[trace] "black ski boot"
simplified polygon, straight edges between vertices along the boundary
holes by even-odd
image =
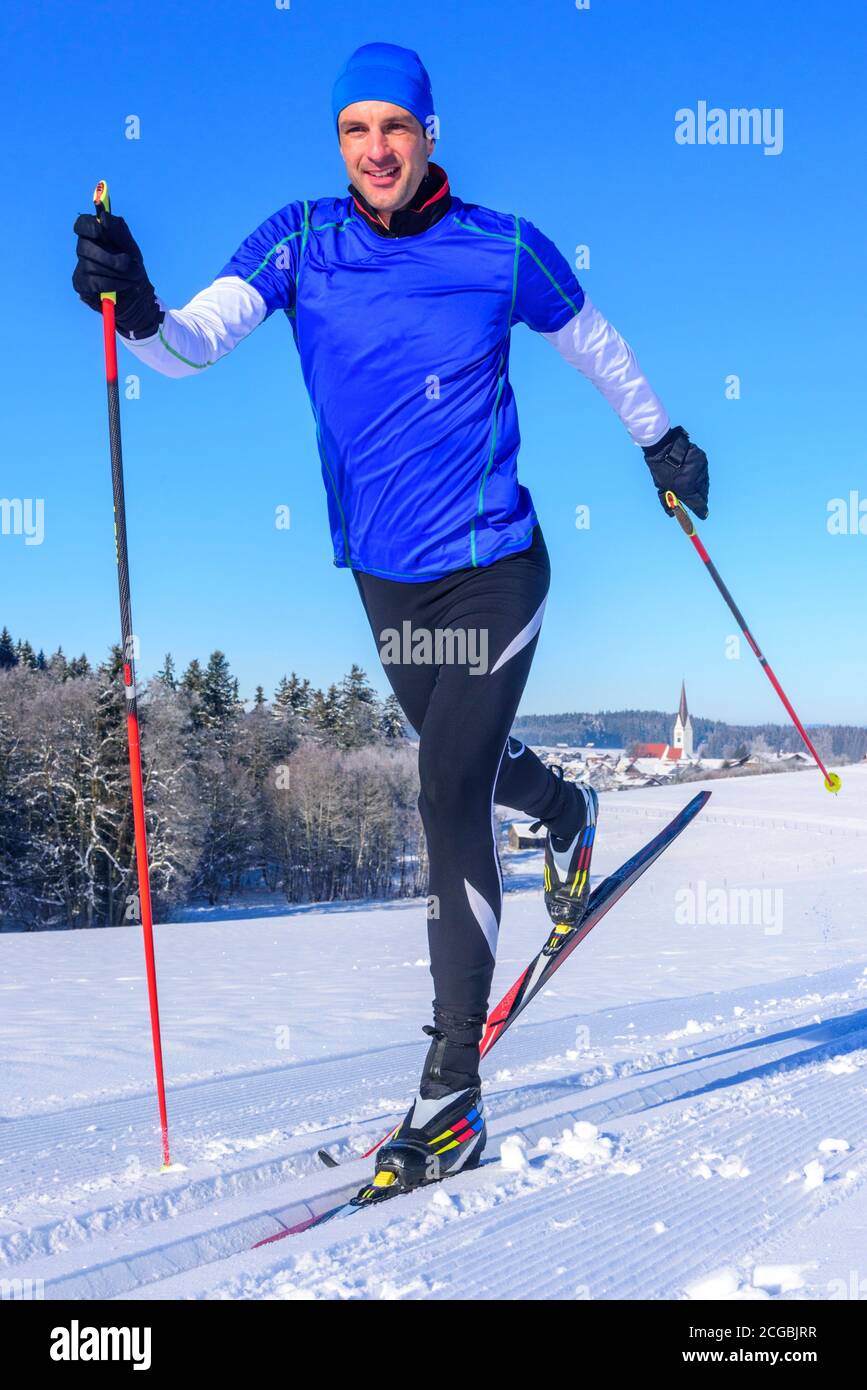
[[[462,1019],[436,1011],[438,1026],[423,1029],[432,1039],[419,1090],[404,1119],[378,1150],[374,1178],[352,1200],[357,1205],[380,1201],[478,1165],[487,1140],[478,1068],[480,1039],[483,1025],[476,1020]],[[475,1037],[476,1042],[454,1040]]]
[[[593,786],[574,783],[576,795],[584,802],[579,828],[570,838],[561,838],[548,831],[545,844],[544,881],[544,899],[548,913],[555,925],[555,932],[567,932],[579,923],[585,914],[590,894],[589,872],[595,836],[598,812],[598,796]],[[562,777],[562,768],[552,769]],[[533,830],[540,828],[541,822],[536,821]]]

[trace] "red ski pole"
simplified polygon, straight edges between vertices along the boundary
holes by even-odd
[[[132,625],[126,525],[115,325],[116,294],[104,292],[101,296],[103,321],[110,449],[114,504],[115,530],[123,652],[123,666],[139,904],[143,933],[164,1169],[171,1166],[153,936],[153,927],[135,671],[135,642]],[[110,212],[108,185],[102,180],[97,183],[93,197],[97,215]]]
[[[664,498],[682,529],[692,543],[721,594],[794,724],[824,777],[824,787],[830,792],[837,793],[841,787],[841,779],[837,773],[828,772],[815,747],[773,671],[749,629],[744,618],[716,568],[696,531],[693,521],[673,491],[667,490]]]

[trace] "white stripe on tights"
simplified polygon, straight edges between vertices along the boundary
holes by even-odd
[[[495,800],[496,788],[500,773],[505,752],[509,745],[508,736],[497,767],[492,787],[490,810],[492,841],[492,845],[500,892],[500,912],[502,911],[503,895],[504,891],[502,871],[498,853],[497,838],[497,830],[495,812]]]
[[[496,959],[497,944],[499,927],[496,915],[490,905],[468,880],[464,879],[464,886],[470,906],[486,940],[493,959]]]
[[[541,625],[547,599],[547,595],[532,618],[518,634],[511,641],[491,669],[492,675],[528,644],[538,632]]]

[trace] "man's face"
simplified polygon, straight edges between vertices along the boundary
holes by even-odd
[[[427,161],[434,147],[417,118],[401,107],[383,101],[364,101],[347,106],[340,114],[338,125],[340,148],[351,182],[362,192],[369,202],[387,221],[391,213],[406,205],[413,197],[427,171]]]

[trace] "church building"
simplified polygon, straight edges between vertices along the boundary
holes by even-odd
[[[635,756],[639,758],[657,758],[664,762],[671,762],[692,760],[694,756],[693,725],[689,714],[685,689],[685,682],[682,682],[679,706],[673,729],[671,744],[653,743],[643,743],[636,746]]]

